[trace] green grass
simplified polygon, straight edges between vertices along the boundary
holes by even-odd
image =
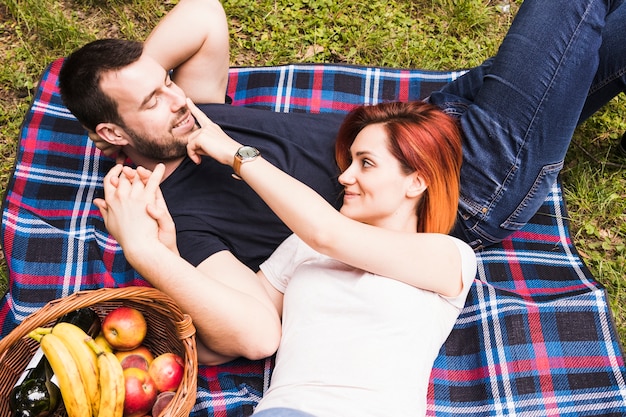
[[[340,63],[447,70],[474,66],[494,54],[510,23],[520,1],[454,0],[290,0],[223,0],[231,27],[231,65],[236,66],[282,64],[296,62]],[[31,94],[40,74],[48,63],[92,39],[108,37],[144,38],[160,17],[174,6],[175,1],[144,0],[1,0],[0,5],[0,120],[0,191],[4,191],[14,162],[16,141],[22,119],[32,99]],[[572,235],[582,257],[594,275],[608,290],[612,309],[622,342],[626,342],[626,273],[626,171],[619,165],[626,161],[615,156],[615,147],[626,128],[626,104],[621,96],[578,129],[563,172],[565,196],[571,220]],[[6,267],[0,264],[0,293],[6,289]]]

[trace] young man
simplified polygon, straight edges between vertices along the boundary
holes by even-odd
[[[198,130],[184,99],[183,89],[194,101],[215,103],[200,108],[240,143],[264,149],[262,155],[305,182],[321,179],[324,184],[309,184],[331,202],[334,198],[332,158],[332,137],[342,118],[329,115],[276,114],[224,105],[225,84],[219,82],[227,68],[227,42],[223,11],[216,0],[183,0],[162,22],[129,62],[104,70],[94,89],[105,91],[113,110],[108,116],[102,109],[75,99],[91,89],[79,83],[75,94],[69,92],[81,65],[87,62],[104,63],[102,51],[73,65],[71,57],[62,75],[62,90],[68,106],[91,132],[111,145],[118,146],[137,164],[152,170],[163,161],[166,180],[160,185],[176,226],[178,249],[156,263],[149,263],[134,254],[142,252],[134,239],[130,222],[155,223],[144,207],[164,209],[154,186],[144,188],[140,180],[106,196],[106,205],[101,205],[110,224],[130,225],[116,235],[132,265],[151,283],[172,296],[194,318],[200,340],[211,348],[198,357],[202,363],[216,363],[240,355],[252,358],[263,357],[271,348],[243,352],[241,338],[264,337],[255,332],[254,319],[238,316],[238,308],[227,303],[228,290],[241,288],[238,273],[246,265],[255,269],[265,252],[269,254],[288,231],[278,232],[267,207],[256,201],[244,184],[230,177],[231,171],[212,167],[209,160],[196,167],[184,157],[187,138]],[[431,102],[458,116],[464,136],[464,162],[461,174],[461,201],[456,233],[477,249],[498,241],[523,226],[542,204],[559,171],[576,125],[625,88],[626,52],[621,38],[626,25],[626,8],[621,1],[543,2],[528,0],[523,3],[496,57],[429,97]],[[249,330],[240,334],[229,333],[229,320],[250,320]],[[296,171],[301,168],[301,157],[314,157],[305,173]],[[95,122],[81,114],[81,107],[101,118]],[[151,244],[163,245],[156,233]],[[167,72],[173,68],[174,85]],[[208,86],[194,94],[198,85]],[[212,218],[203,217],[212,209]],[[118,166],[112,177],[122,172]],[[283,143],[290,143],[286,152]]]
[[[60,75],[60,87],[65,104],[88,130],[98,146],[109,154],[120,150],[137,165],[153,170],[159,162],[164,163],[166,177],[161,187],[176,225],[178,254],[162,268],[150,270],[132,256],[132,242],[118,236],[129,261],[151,284],[170,295],[194,319],[199,343],[199,362],[207,364],[221,363],[240,356],[256,360],[273,354],[273,349],[260,349],[256,352],[238,351],[242,340],[263,340],[264,335],[249,316],[250,332],[234,334],[228,332],[228,321],[245,314],[245,309],[232,305],[227,296],[218,296],[220,288],[202,288],[201,282],[214,287],[219,279],[234,287],[248,267],[255,270],[291,232],[245,183],[232,177],[232,172],[208,157],[198,166],[185,156],[188,139],[198,128],[185,100],[186,96],[181,87],[193,92],[190,97],[205,104],[201,108],[231,136],[241,142],[261,149],[267,159],[313,188],[337,207],[341,200],[338,173],[334,159],[334,139],[343,115],[285,114],[225,105],[226,84],[228,67],[228,43],[226,21],[221,5],[217,0],[182,0],[157,26],[145,43],[109,39],[93,42],[68,57]],[[145,203],[139,209],[145,213]],[[171,73],[164,68],[175,68]]]

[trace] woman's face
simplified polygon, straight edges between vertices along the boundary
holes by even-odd
[[[339,181],[344,187],[344,198],[341,213],[353,219],[364,223],[396,230],[413,227],[413,223],[416,219],[415,207],[423,189],[416,191],[416,181],[420,182],[419,177],[414,173],[408,175],[403,172],[399,162],[391,153],[388,148],[388,135],[382,124],[374,124],[366,127],[358,134],[353,143],[350,150],[352,161],[350,165],[339,177]]]

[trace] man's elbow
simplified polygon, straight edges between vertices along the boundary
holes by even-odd
[[[260,360],[272,356],[277,351],[277,347],[261,345],[260,345],[247,349],[239,355],[225,355],[214,353],[204,354],[198,353],[198,365],[215,366],[223,364],[242,357],[251,360]]]
[[[267,358],[271,356],[275,353],[276,353],[277,349],[267,349],[262,347],[260,348],[251,350],[247,352],[246,353],[246,354],[242,356],[250,360],[259,360]]]
[[[239,355],[225,355],[214,351],[210,349],[203,343],[200,340],[196,339],[196,346],[197,360],[199,365],[212,366],[220,365],[231,361],[237,358]]]
[[[271,356],[277,351],[280,340],[280,329],[277,331],[270,331],[259,337],[249,336],[235,346],[226,349],[222,348],[219,352],[208,348],[200,342],[197,343],[197,349],[198,363],[203,365],[212,366],[220,365],[241,357],[251,360],[260,360]]]
[[[246,344],[242,353],[242,356],[251,360],[260,360],[271,356],[277,352],[280,341],[280,329],[277,333],[275,332],[271,335],[266,334]]]

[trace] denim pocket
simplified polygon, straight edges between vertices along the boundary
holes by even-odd
[[[563,161],[543,166],[539,174],[530,189],[513,212],[500,226],[504,229],[515,231],[521,229],[535,214],[544,202],[556,180],[560,171],[563,166]]]

